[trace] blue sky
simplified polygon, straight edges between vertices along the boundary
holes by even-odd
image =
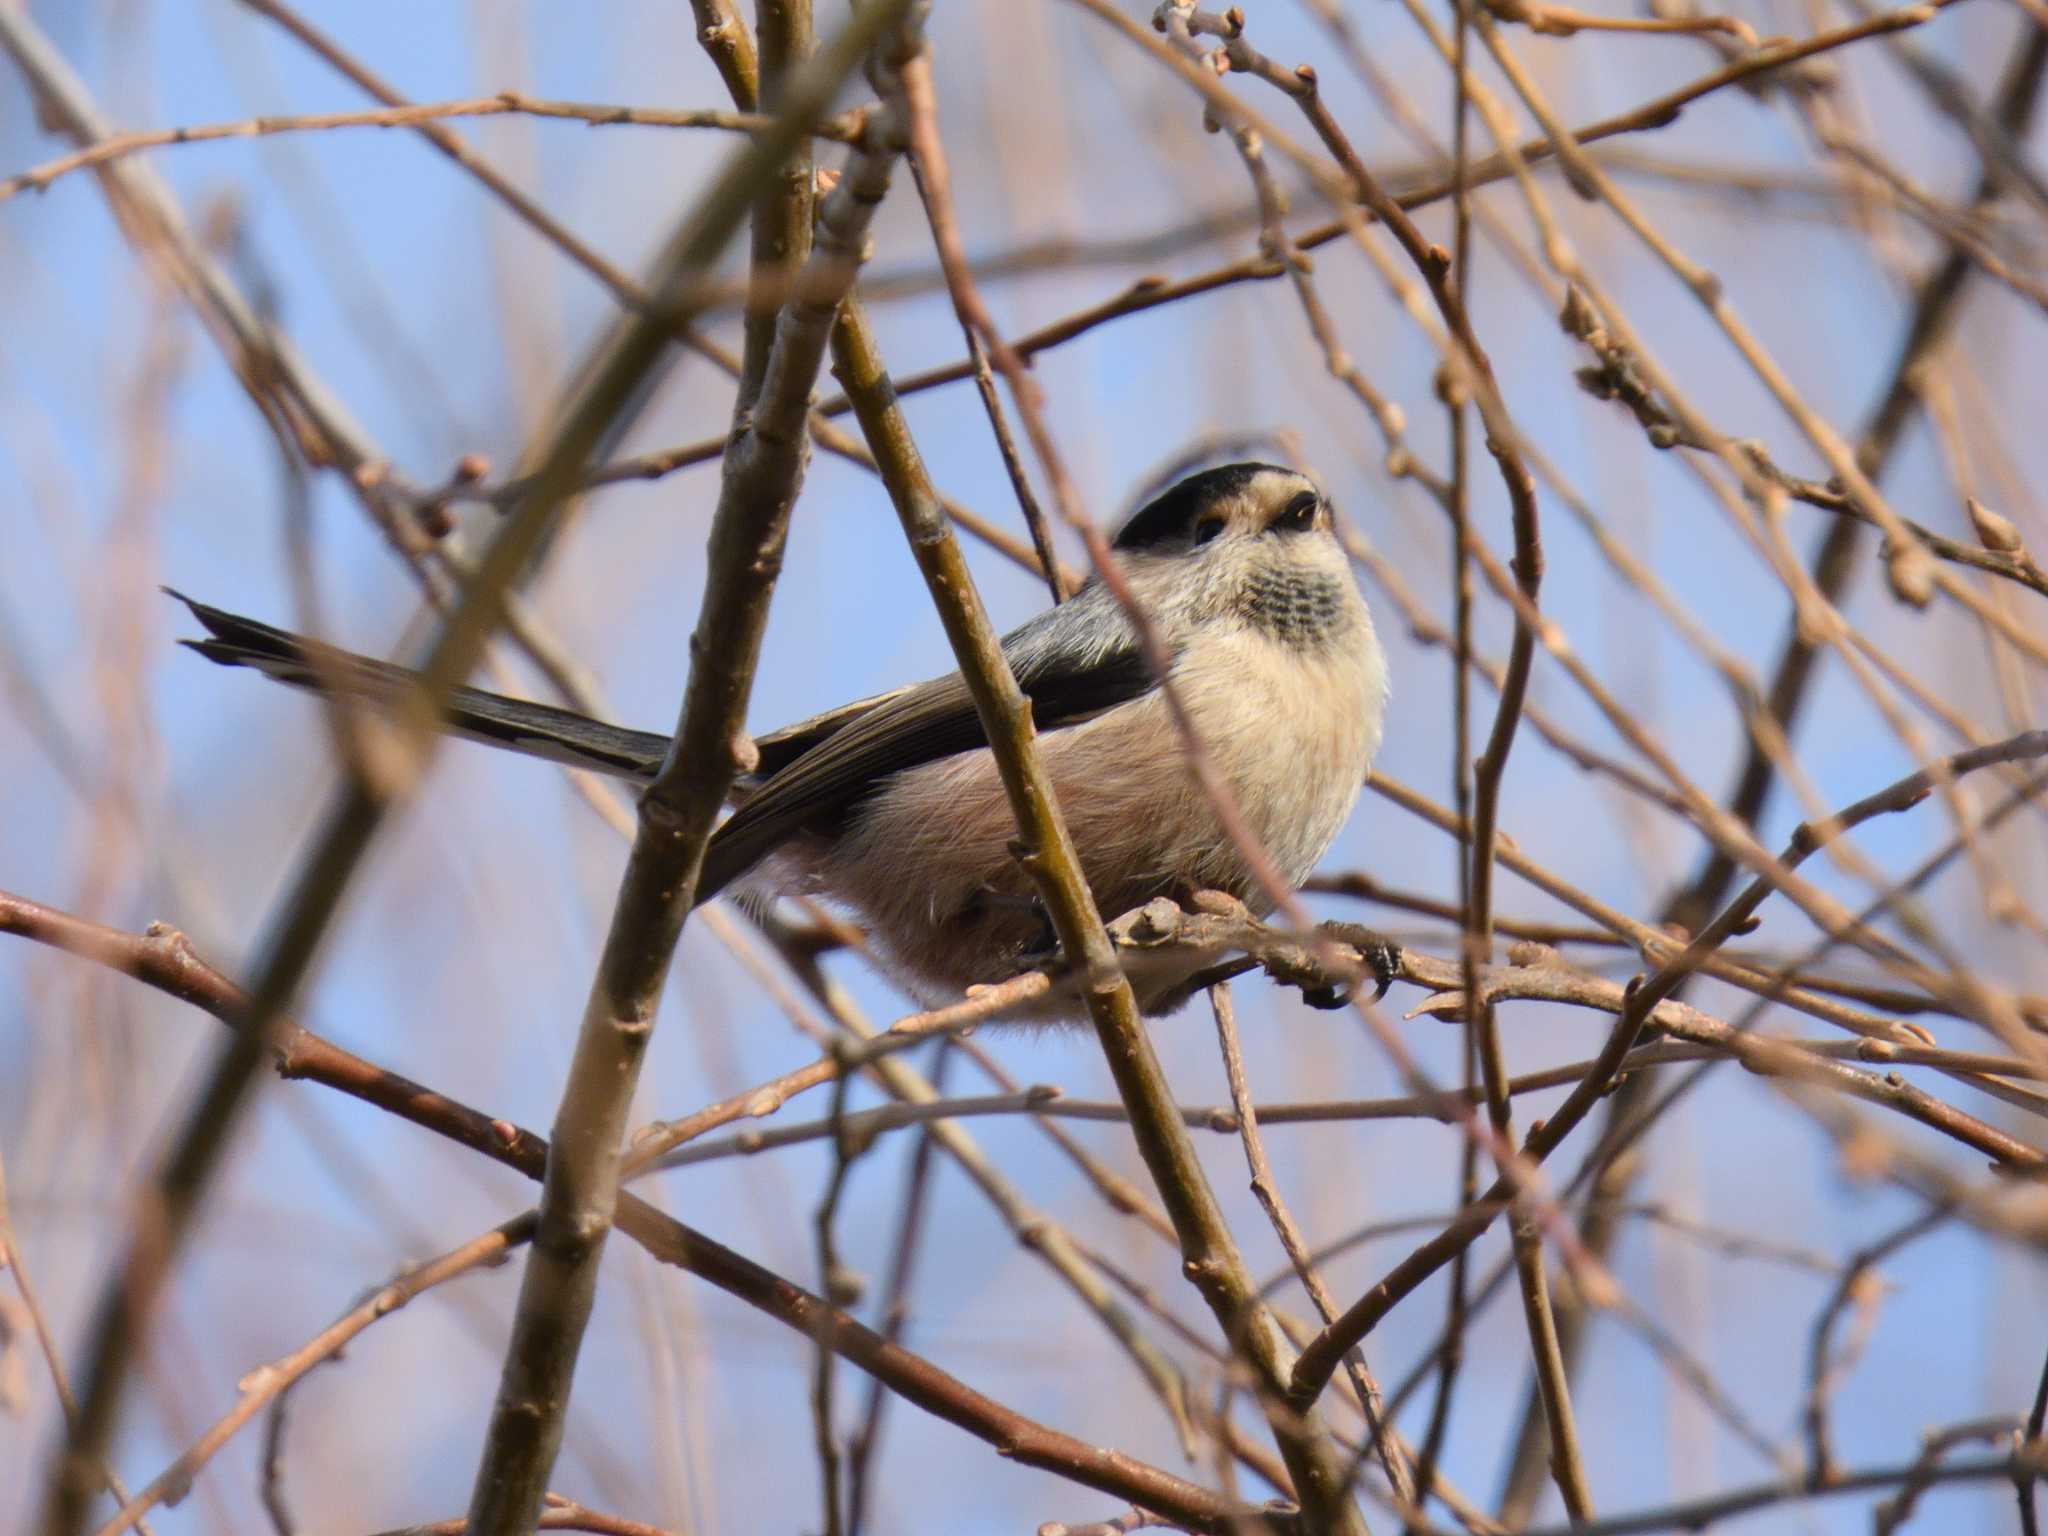
[[[0,885],[129,926],[163,917],[230,969],[250,954],[333,780],[313,707],[171,647],[188,626],[154,583],[280,621],[292,613],[274,448],[203,331],[138,269],[88,175],[0,206],[0,636],[14,656],[0,737]],[[316,371],[406,474],[431,482],[469,451],[509,464],[542,403],[610,312],[604,292],[411,135],[368,129],[182,147],[149,157],[193,223],[232,221],[236,280],[272,284],[281,321]],[[526,1125],[547,1125],[623,852],[552,770],[457,745],[373,853],[305,1004],[305,1022],[379,1062]],[[521,1181],[330,1094],[271,1084],[250,1116],[175,1289],[118,1457],[139,1482],[228,1402],[238,1376],[307,1336],[371,1282],[522,1207]],[[1203,135],[1192,98],[1076,9],[943,6],[930,28],[963,221],[978,256],[1036,238],[1138,236],[1248,196],[1227,139]],[[815,1526],[804,1340],[617,1243],[610,1254],[556,1486],[591,1502],[696,1529]],[[1441,616],[1448,590],[1442,518],[1413,487],[1388,481],[1368,418],[1322,368],[1284,284],[1248,284],[1096,330],[1037,363],[1066,458],[1093,516],[1111,520],[1158,465],[1204,434],[1289,428],[1345,510]],[[21,1235],[73,1359],[114,1225],[219,1033],[191,1011],[14,944],[0,948],[0,1139]],[[288,1477],[312,1528],[356,1531],[451,1514],[463,1506],[517,1270],[466,1280],[379,1327],[297,1395]],[[1789,616],[1786,595],[1680,463],[1570,381],[1583,359],[1498,254],[1483,253],[1474,310],[1516,421],[1729,653],[1766,666]],[[1170,1426],[1113,1369],[1099,1332],[943,1159],[910,1344],[1020,1410],[1178,1468]],[[1629,183],[1838,427],[1852,431],[1888,373],[1900,333],[1900,287],[1831,202],[1717,195],[1647,178]],[[366,4],[306,13],[415,99],[497,91],[664,106],[725,104],[682,8]],[[2039,1368],[2039,1265],[1950,1228],[1898,1259],[1866,1359],[1836,1396],[1840,1454],[1857,1465],[1910,1460],[1923,1426],[2020,1405]],[[753,701],[760,729],[948,666],[943,640],[877,481],[821,453],[808,476]],[[668,729],[681,691],[715,468],[594,496],[531,595],[623,723]],[[361,95],[248,10],[204,1],[31,9],[123,127],[358,108]],[[1842,1255],[1912,1213],[1903,1196],[1841,1177],[1817,1131],[1753,1080],[1724,1070],[1653,1138],[1653,1196],[1711,1221]],[[1620,1281],[1704,1357],[1767,1435],[1794,1433],[1821,1277],[1723,1257],[1637,1223],[1615,1257]],[[1740,746],[1726,691],[1547,496],[1545,611],[1699,783],[1718,793]],[[458,129],[610,259],[636,271],[730,143],[712,135],[497,120]],[[1578,1400],[1600,1507],[1614,1511],[1769,1475],[1617,1326],[1603,1324]],[[1645,916],[1698,853],[1694,835],[1583,773],[1524,730],[1502,817],[1520,848],[1602,899]],[[643,1116],[676,1114],[809,1058],[778,1012],[696,923],[685,938],[641,1092]],[[1700,311],[1619,226],[1546,179],[1574,244],[1712,418],[1806,473],[1818,464]],[[1424,1121],[1273,1130],[1275,1169],[1312,1236],[1444,1207],[1453,1193],[1455,1136]],[[880,1520],[975,1532],[1114,1512],[898,1404],[880,1464]],[[665,1175],[657,1192],[675,1212],[792,1277],[813,1276],[809,1222],[830,1158],[811,1146]],[[1256,1091],[1272,1100],[1394,1093],[1391,1071],[1354,1025],[1252,984],[1238,990]],[[1406,412],[1417,452],[1441,458],[1433,353],[1356,252],[1335,245],[1316,264],[1348,349]],[[324,480],[313,498],[317,568],[337,639],[402,653],[417,594],[352,499]],[[968,1128],[1033,1203],[1142,1274],[1206,1329],[1169,1249],[1104,1207],[1030,1125],[986,1119]],[[1984,283],[1955,342],[2022,485],[2048,468],[2023,402],[2043,398],[2041,316]],[[1712,66],[1692,39],[1518,40],[1574,121],[1629,107]],[[2000,720],[1981,640],[1957,614],[1903,611],[1866,572],[1850,613],[1973,720]],[[1447,1468],[1486,1500],[1519,1402],[1527,1349],[1511,1302],[1478,1323]],[[1394,658],[1396,709],[1379,767],[1448,799],[1448,668],[1367,584]],[[1853,800],[1912,763],[1839,666],[1818,687],[1798,748],[1822,802]],[[1640,146],[1679,159],[1811,172],[1811,149],[1784,107],[1726,92]],[[1009,527],[1018,517],[971,388],[950,386],[906,406],[939,485]],[[1237,235],[1144,267],[1063,268],[989,287],[999,324],[1018,332],[1112,295],[1144,271],[1192,272],[1253,248]],[[1440,893],[1456,888],[1445,841],[1368,795],[1325,864]],[[1334,108],[1376,165],[1411,161],[1306,13],[1278,6],[1251,19],[1267,53],[1317,60]],[[878,1280],[892,1243],[907,1136],[861,1161],[840,1220],[849,1261]],[[723,431],[727,386],[694,360],[674,372],[628,446],[649,449]],[[1102,1098],[1108,1081],[1085,1035],[983,1034],[1010,1074]],[[255,1438],[245,1436],[158,1531],[255,1528]],[[1915,43],[1984,83],[2011,42],[2012,13],[1978,0],[1915,32]],[[1986,925],[1967,879],[1949,879],[1933,903],[1964,950],[2014,986],[2042,986],[2038,953]],[[961,339],[942,296],[876,306],[885,353],[900,374],[955,357]],[[1438,122],[1448,86],[1396,8],[1359,8],[1365,42]],[[1916,428],[1885,485],[1902,511],[1966,538],[1933,438]],[[1524,1004],[1502,1016],[1517,1067],[1592,1055],[1598,1019]],[[1198,1007],[1156,1033],[1185,1099],[1223,1099],[1212,1030]],[[1960,199],[1974,163],[1950,131],[1887,135],[1911,174]],[[1256,1268],[1279,1265],[1231,1141],[1202,1148]],[[928,270],[932,255],[905,178],[877,223],[877,269]],[[1383,1380],[1405,1375],[1442,1317],[1432,1285],[1373,1339]],[[58,154],[11,72],[0,92],[0,173]],[[1878,133],[1925,110],[1895,67],[1858,62],[1853,109]],[[0,1437],[1,1509],[25,1494],[54,1419],[34,1364],[31,1434]],[[1937,845],[1947,826],[1927,809],[1875,825],[1858,845],[1893,872]],[[1556,667],[1539,665],[1533,699],[1604,750],[1621,744]],[[53,766],[16,673],[34,676],[80,748],[87,795]],[[1042,604],[1036,582],[975,548],[983,597],[1006,625]],[[1934,1495],[1923,1521],[2009,1529],[2009,1490]],[[1755,1517],[1744,1531],[1862,1529],[1861,1504]],[[1474,451],[1475,520],[1504,549],[1507,511],[1489,461]],[[1336,1292],[1354,1295],[1404,1251],[1397,1239],[1331,1265]],[[1121,1128],[1081,1124],[1074,1133],[1116,1169],[1143,1177]],[[1407,1037],[1433,1072],[1455,1074],[1454,1033],[1418,1020]],[[2040,897],[2039,825],[2021,825],[2010,853],[2026,894]],[[878,1022],[903,1010],[887,988],[850,968],[839,973]],[[1762,32],[1810,30],[1802,10],[1751,13]],[[1562,915],[1510,878],[1504,911]],[[1792,507],[1785,537],[1809,548],[1822,514]],[[1481,602],[1481,643],[1505,649],[1505,611]],[[1775,912],[1760,942],[1803,943],[1805,927]],[[110,783],[140,805],[140,829],[104,808]],[[1504,188],[1491,204],[1526,234],[1521,204]],[[2038,505],[2003,505],[2040,539]],[[1799,814],[1781,796],[1767,842]]]

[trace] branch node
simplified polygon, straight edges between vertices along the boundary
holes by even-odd
[[[1987,507],[1973,496],[1966,499],[1966,509],[1973,528],[1981,544],[1987,549],[2002,553],[2020,553],[2023,549],[2023,540],[2016,526],[2008,519]]]

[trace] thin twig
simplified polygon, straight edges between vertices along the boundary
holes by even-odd
[[[841,1313],[830,1330],[835,1350],[911,1402],[980,1438],[1020,1464],[1042,1467],[1087,1486],[1171,1515],[1195,1530],[1237,1536],[1246,1521],[1262,1526],[1264,1512],[1222,1497],[1113,1450],[1085,1443],[1016,1413]],[[344,1050],[296,1024],[278,1035],[273,1062],[280,1077],[318,1082],[434,1133],[536,1180],[543,1176],[549,1157],[548,1141],[508,1121],[483,1113]],[[109,968],[202,1009],[233,1029],[246,1016],[246,996],[231,980],[195,955],[183,935],[160,926],[141,934],[124,933],[20,898],[0,898],[6,929]],[[620,1197],[618,1225],[656,1259],[696,1274],[807,1338],[816,1337],[823,1301],[674,1220],[629,1192]]]
[[[7,1193],[4,1160],[0,1160],[0,1267],[10,1275],[47,1370],[68,1432],[74,1433],[79,1411],[62,1359],[36,1290],[29,1278],[15,1233]],[[110,1462],[101,1459],[96,1471],[106,1491],[122,1506],[129,1502],[130,1494]],[[0,896],[0,913],[5,913],[5,898]],[[147,1525],[138,1521],[138,1528],[147,1531]]]
[[[932,1208],[931,1193],[937,1138],[928,1134],[919,1137],[906,1171],[898,1225],[880,1310],[880,1333],[889,1343],[900,1344],[909,1325],[912,1279]],[[859,1427],[849,1444],[848,1536],[861,1536],[872,1495],[872,1475],[891,1396],[878,1380],[871,1379]],[[955,1042],[941,1038],[928,1077],[935,1091],[942,1093]]]
[[[703,109],[678,110],[538,99],[513,90],[491,96],[440,102],[406,104],[351,112],[263,116],[120,134],[0,180],[0,202],[25,191],[42,192],[62,176],[152,148],[300,132],[323,132],[352,127],[400,128],[453,119],[513,115],[580,121],[593,126],[629,125],[674,128],[700,128],[739,133],[756,133],[773,123],[770,115]],[[823,119],[814,130],[819,136],[846,143],[854,142],[860,132],[857,114]]]
[[[1182,1242],[1185,1271],[1272,1397],[1263,1405],[1307,1517],[1318,1531],[1362,1532],[1341,1461],[1319,1421],[1279,1404],[1290,1349],[1256,1292],[1186,1133],[1114,952],[1035,748],[1029,705],[1015,683],[956,546],[936,512],[929,482],[878,359],[841,360],[842,380],[861,407],[861,419],[973,697],[1019,826],[1024,866],[1037,884],[1060,944],[1084,983],[1084,996],[1120,1095],[1131,1109],[1134,1137]],[[993,324],[967,272],[952,211],[926,61],[917,59],[896,82],[904,100],[934,238],[962,326],[978,333],[1009,386],[1061,514],[1086,540],[1097,571],[1114,583],[1099,533],[1082,517],[1046,427],[1035,383]]]
[[[1259,1135],[1258,1113],[1251,1099],[1227,981],[1208,989],[1239,1134],[1251,1176],[1251,1187],[1326,1327],[1338,1313],[1333,1295],[1317,1269],[1307,1243],[1280,1194]],[[1406,1508],[1418,1508],[1415,1478],[1386,1423],[1381,1394],[1360,1351],[1347,1358],[1346,1367],[1363,1410],[1370,1443],[1386,1473],[1397,1504]]]
[[[429,1289],[485,1265],[501,1262],[511,1251],[533,1239],[536,1218],[529,1212],[507,1221],[425,1263],[408,1267],[296,1350],[241,1377],[236,1404],[96,1532],[96,1536],[121,1536],[152,1508],[175,1501],[227,1440],[309,1371],[331,1359],[368,1328]]]
[[[1630,984],[1621,1014],[1595,1069],[1525,1140],[1524,1155],[1539,1164],[1578,1124],[1610,1086],[1649,1015],[1693,969],[1696,957],[1707,955],[1742,925],[1783,878],[1758,877],[1747,891],[1700,931],[1683,952],[1647,978]],[[1347,1349],[1364,1337],[1392,1306],[1490,1226],[1499,1201],[1515,1193],[1504,1177],[1482,1199],[1370,1289],[1304,1353],[1296,1368],[1295,1392],[1308,1399],[1319,1393]],[[1902,811],[1924,799],[1936,775],[1924,769],[1845,809],[1822,828],[1800,827],[1779,863],[1787,871],[1851,827],[1882,813]],[[1957,754],[1941,765],[1941,776],[1953,778],[1994,761],[2048,754],[2048,733],[2030,733],[1983,752]],[[2035,1154],[2046,1165],[2048,1154]]]
[[[1828,1432],[1827,1409],[1829,1395],[1849,1371],[1857,1347],[1840,1358],[1831,1358],[1831,1338],[1838,1320],[1853,1304],[1864,1317],[1874,1317],[1875,1305],[1882,1288],[1875,1267],[1909,1244],[1945,1225],[1953,1213],[1936,1205],[1854,1254],[1815,1320],[1807,1352],[1807,1388],[1803,1413],[1808,1450],[1807,1478],[1817,1485],[1832,1483],[1840,1472],[1833,1456]]]
[[[530,1524],[538,1514],[559,1444],[574,1367],[594,1300],[598,1263],[616,1206],[626,1116],[674,949],[692,906],[703,853],[730,784],[756,754],[744,731],[745,711],[796,491],[801,481],[808,397],[822,359],[834,305],[810,299],[785,310],[755,409],[737,432],[709,537],[705,589],[679,721],[665,761],[640,802],[639,823],[565,1082],[554,1135],[563,1152],[548,1170],[536,1243],[525,1270],[498,1393],[472,1493],[470,1521],[490,1531]],[[706,205],[735,225],[860,60],[902,26],[907,0],[882,0],[863,10],[791,81],[775,129],[759,136],[707,196]],[[859,150],[821,216],[820,248],[841,264],[859,249],[869,218],[887,186],[895,143],[870,119]],[[628,390],[605,403],[608,428],[669,337],[677,304],[671,297],[656,317],[634,321],[635,345],[620,350],[614,371]],[[699,217],[686,223],[681,255],[654,290],[667,296],[701,271]]]

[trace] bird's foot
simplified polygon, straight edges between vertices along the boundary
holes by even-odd
[[[1323,932],[1358,951],[1365,965],[1369,967],[1376,983],[1371,1001],[1376,1003],[1383,998],[1398,975],[1402,957],[1402,948],[1377,933],[1358,925],[1332,922],[1321,925]],[[1332,1010],[1348,1006],[1356,994],[1356,983],[1345,982],[1303,988],[1303,999],[1310,1007]]]
[[[1033,921],[1034,931],[1022,941],[1016,955],[1019,969],[1040,968],[1060,955],[1059,939],[1048,910],[1038,895],[984,888],[973,896],[973,904],[985,910],[994,910],[1026,915]]]

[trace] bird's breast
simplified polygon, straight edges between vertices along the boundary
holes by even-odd
[[[1197,730],[1233,792],[1244,821],[1292,885],[1305,879],[1348,817],[1380,739],[1386,696],[1385,664],[1362,611],[1354,632],[1303,646],[1263,628],[1248,628],[1201,643],[1184,653],[1174,679]]]

